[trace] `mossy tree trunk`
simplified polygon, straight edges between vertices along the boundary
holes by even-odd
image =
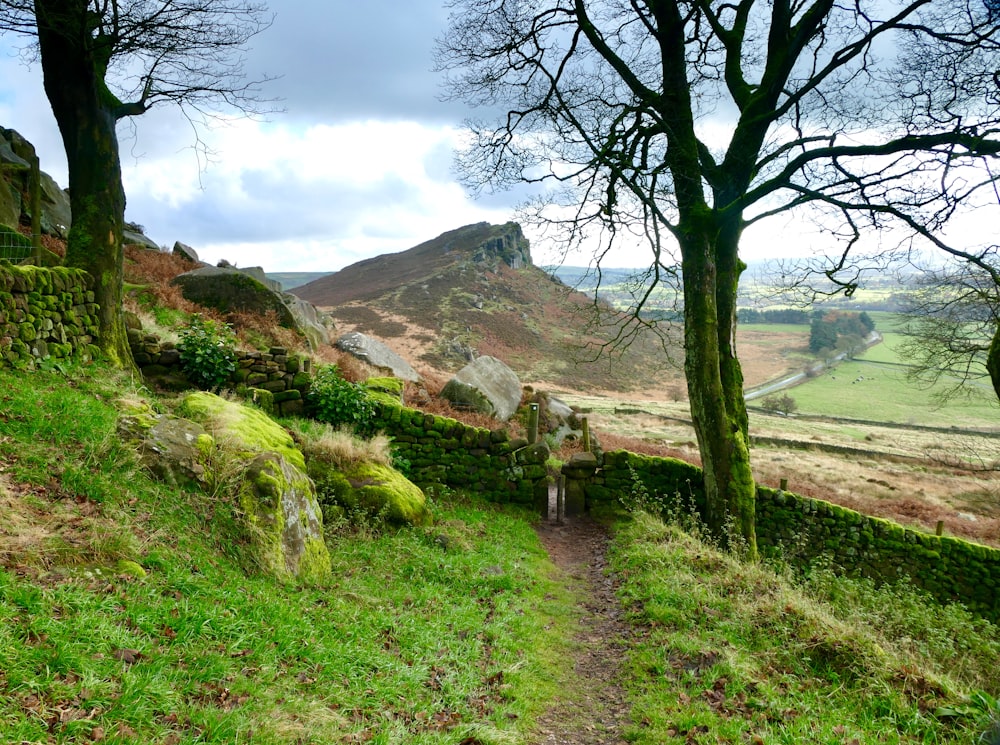
[[[995,328],[991,343],[988,349],[986,365],[995,394],[1000,401],[1000,323]]]
[[[756,488],[750,465],[748,421],[743,392],[743,377],[735,346],[736,320],[736,288],[744,266],[737,254],[738,232],[719,230],[706,207],[706,219],[699,228],[688,232],[682,241],[684,287],[685,369],[692,418],[703,466],[706,500],[706,521],[710,532],[728,545],[736,538],[750,557],[756,556],[755,508]]]
[[[67,156],[72,219],[65,264],[86,270],[94,277],[96,301],[100,306],[98,345],[109,360],[120,367],[133,364],[127,340],[122,310],[123,280],[123,252],[122,241],[125,201],[116,131],[120,103],[107,88],[105,81],[110,51],[92,22],[87,0],[36,0],[35,9],[44,86],[61,134]]]

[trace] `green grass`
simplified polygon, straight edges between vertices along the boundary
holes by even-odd
[[[2,550],[7,532],[0,532],[0,740],[7,742],[235,743],[340,742],[454,743],[471,736],[484,743],[517,742],[564,681],[573,599],[558,585],[527,513],[449,494],[434,497],[435,527],[385,532],[367,529],[339,534],[331,546],[333,578],[325,587],[293,588],[240,570],[240,547],[225,538],[234,534],[231,505],[202,494],[172,491],[148,480],[114,436],[114,398],[127,384],[104,371],[73,371],[73,381],[42,373],[26,377],[0,370],[0,463],[10,480],[0,503],[20,519],[39,510],[31,529],[43,543],[58,531],[75,540],[80,534],[123,536],[103,548],[90,538],[59,553],[41,550],[16,555]],[[140,580],[114,571],[116,560],[137,560],[148,574]],[[66,520],[56,525],[47,516],[67,510]]]
[[[320,587],[294,587],[243,571],[233,509],[224,496],[169,489],[148,479],[131,451],[115,435],[116,399],[148,395],[121,375],[98,367],[25,375],[0,370],[0,741],[36,743],[389,743],[497,745],[531,742],[537,715],[574,689],[573,656],[580,607],[540,547],[531,513],[449,493],[432,494],[433,527],[387,531],[364,525],[331,535],[332,579]],[[969,743],[984,729],[999,690],[994,668],[1000,653],[998,630],[957,608],[936,606],[902,587],[880,590],[819,571],[801,588],[759,565],[746,565],[641,514],[619,526],[611,557],[635,631],[620,656],[634,722],[627,736],[632,743]],[[146,576],[122,572],[121,560],[138,561]]]
[[[999,629],[974,618],[960,608],[943,609],[904,587],[882,591],[817,571],[815,580],[799,588],[762,565],[747,565],[641,513],[618,532],[613,547],[613,565],[624,579],[621,593],[641,631],[627,660],[628,685],[635,703],[628,740],[639,745],[666,745],[699,742],[726,743],[970,743],[990,725],[990,710],[1000,687],[993,668],[1000,652]]]
[[[907,380],[905,368],[872,362],[865,359],[845,362],[828,372],[788,391],[798,405],[798,411],[803,414],[817,414],[877,421],[949,427],[996,427],[1000,420],[1000,405],[995,398],[985,395],[970,399],[956,399],[942,406],[934,396],[935,390]]]

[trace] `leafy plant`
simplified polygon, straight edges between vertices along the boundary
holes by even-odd
[[[363,387],[345,380],[340,374],[337,365],[328,365],[318,369],[315,375],[307,398],[313,415],[318,420],[335,425],[348,425],[356,428],[369,420],[374,415],[374,407]]]
[[[227,324],[204,318],[196,314],[185,329],[181,331],[178,345],[182,369],[192,383],[199,387],[210,390],[217,390],[226,382],[237,367],[237,357],[235,349],[236,339],[231,327]]]

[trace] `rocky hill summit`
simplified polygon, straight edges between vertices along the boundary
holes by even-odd
[[[479,223],[452,230],[403,252],[367,259],[294,289],[293,293],[326,311],[341,332],[355,331],[382,339],[410,360],[450,374],[478,356],[490,355],[506,362],[526,381],[541,382],[577,389],[625,390],[653,386],[665,358],[658,339],[638,338],[625,353],[612,359],[597,354],[599,344],[612,336],[614,325],[622,320],[612,309],[571,288],[532,263],[529,243],[516,222],[499,225]]]

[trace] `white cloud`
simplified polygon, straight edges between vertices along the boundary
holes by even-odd
[[[452,127],[414,122],[353,122],[297,127],[240,120],[209,134],[215,160],[201,174],[193,156],[171,150],[123,164],[130,218],[142,223],[151,239],[168,246],[177,239],[194,247],[206,261],[225,259],[241,265],[261,264],[268,270],[332,270],[377,253],[403,250],[463,224],[485,220],[497,222],[511,219],[508,208],[487,209],[472,203],[458,184],[444,177],[441,166],[444,153],[449,155],[459,133]]]

